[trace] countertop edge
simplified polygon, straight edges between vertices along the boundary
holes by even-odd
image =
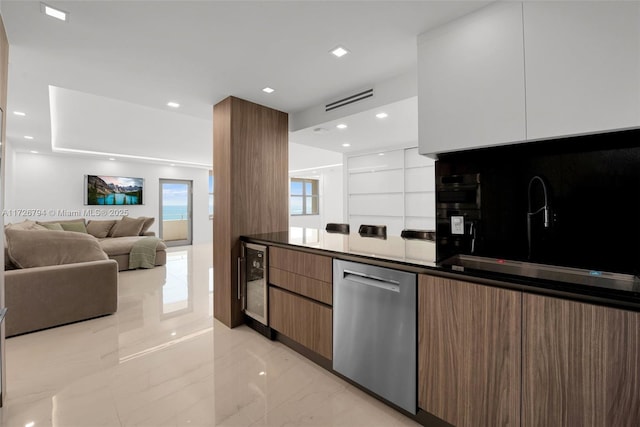
[[[508,281],[500,278],[492,277],[492,274],[473,271],[450,271],[438,266],[429,266],[363,255],[353,254],[274,241],[252,236],[241,236],[240,240],[246,242],[260,244],[288,249],[355,262],[363,262],[381,267],[392,268],[419,274],[424,274],[456,280],[462,280],[483,285],[547,296],[621,309],[640,312],[640,296],[636,297],[636,301],[624,299],[624,295],[612,295],[611,291],[605,289],[597,290],[590,288],[590,293],[571,290],[570,288],[577,285],[561,282],[544,281],[539,279],[511,276]]]

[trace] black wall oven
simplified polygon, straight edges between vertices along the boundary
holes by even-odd
[[[455,254],[472,254],[477,250],[481,213],[481,183],[480,174],[470,174],[445,175],[436,177],[436,231],[438,252],[437,257],[439,262]]]

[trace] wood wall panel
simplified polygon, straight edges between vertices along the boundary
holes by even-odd
[[[418,403],[420,408],[458,427],[471,426],[517,426],[520,422],[521,337],[520,332],[521,310],[521,293],[492,287],[435,277],[420,275],[418,293],[419,302],[418,311],[418,370]]]
[[[332,361],[332,309],[326,306],[277,288],[269,287],[269,301],[270,327],[326,358]]]
[[[640,313],[547,297],[525,294],[523,302],[523,410],[522,426],[640,426]]]
[[[285,249],[276,247],[272,247],[269,252],[270,260],[270,266],[300,275],[325,282],[332,283],[332,258],[330,257],[306,253],[299,251]]]
[[[318,280],[303,276],[273,267],[269,268],[269,282],[274,285],[316,300],[328,305],[332,305],[332,283]]]
[[[228,97],[214,106],[214,207],[214,317],[229,327],[241,325],[244,320],[237,294],[237,259],[240,253],[240,236],[288,230],[288,114],[234,97]]]

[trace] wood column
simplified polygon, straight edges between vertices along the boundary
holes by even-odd
[[[213,132],[214,216],[213,223],[214,317],[229,327],[236,327],[244,322],[237,290],[237,260],[240,253],[239,236],[288,230],[288,114],[234,97],[228,97],[213,107]]]

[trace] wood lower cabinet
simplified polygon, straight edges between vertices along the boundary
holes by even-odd
[[[269,313],[270,319],[269,326],[278,332],[328,360],[332,360],[332,258],[300,251],[276,247],[269,247]]]
[[[327,306],[290,292],[273,287],[269,287],[269,296],[270,327],[322,356],[327,359],[332,360],[332,309]]]
[[[525,294],[523,301],[523,391],[522,426],[640,426],[640,313],[547,297]]]
[[[269,252],[270,256],[269,267],[269,280],[271,284],[318,301],[328,305],[332,305],[332,257],[313,254],[276,247],[271,247]]]
[[[516,426],[520,424],[521,330],[521,307],[522,293],[470,283],[425,275],[419,275],[418,306],[418,362],[419,366],[418,391],[418,407],[456,426]]]
[[[330,283],[332,282],[332,258],[327,256],[318,255],[304,252],[276,247],[270,247],[270,259],[269,266],[290,272],[302,276]]]

